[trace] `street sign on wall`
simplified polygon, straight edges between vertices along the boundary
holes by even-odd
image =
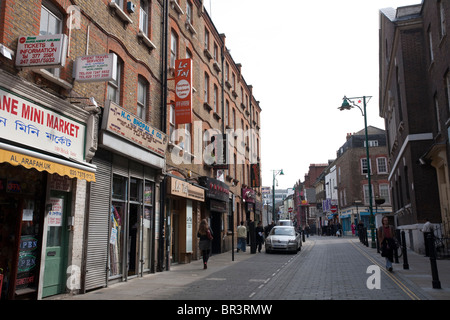
[[[117,77],[117,56],[113,53],[108,54],[103,54],[93,55],[78,57],[75,64],[74,71],[74,77],[76,81],[83,82],[115,81]]]
[[[180,124],[192,123],[192,59],[177,59],[175,66],[175,122],[177,125]]]

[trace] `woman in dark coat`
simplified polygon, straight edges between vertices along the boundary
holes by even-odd
[[[205,218],[200,223],[200,225],[198,231],[197,236],[199,239],[199,249],[201,250],[203,259],[204,269],[207,269],[207,263],[210,255],[212,240],[213,239],[212,232]]]
[[[389,225],[388,217],[386,216],[382,218],[382,226],[379,227],[378,232],[378,238],[381,248],[381,255],[386,258],[386,269],[392,272],[393,253],[396,248],[395,233],[393,225]]]

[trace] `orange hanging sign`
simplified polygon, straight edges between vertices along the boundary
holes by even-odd
[[[175,121],[176,125],[181,124],[192,123],[192,59],[177,59],[175,67]]]

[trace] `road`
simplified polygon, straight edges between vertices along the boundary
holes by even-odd
[[[392,273],[385,270],[382,259],[377,259],[369,255],[361,248],[361,244],[353,239],[330,237],[316,237],[307,240],[298,254],[277,253],[273,254],[258,253],[246,260],[242,261],[185,286],[169,298],[176,300],[348,300],[384,300],[388,299],[401,300],[418,300],[427,299],[426,295],[417,287],[397,277],[395,271]]]

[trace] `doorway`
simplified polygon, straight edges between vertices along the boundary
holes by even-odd
[[[70,197],[68,193],[64,192],[51,191],[50,198],[48,205],[46,214],[47,224],[47,231],[46,229],[47,238],[45,252],[45,261],[42,297],[45,297],[58,294],[63,293],[65,289],[66,280],[68,236],[67,217],[70,213]]]

